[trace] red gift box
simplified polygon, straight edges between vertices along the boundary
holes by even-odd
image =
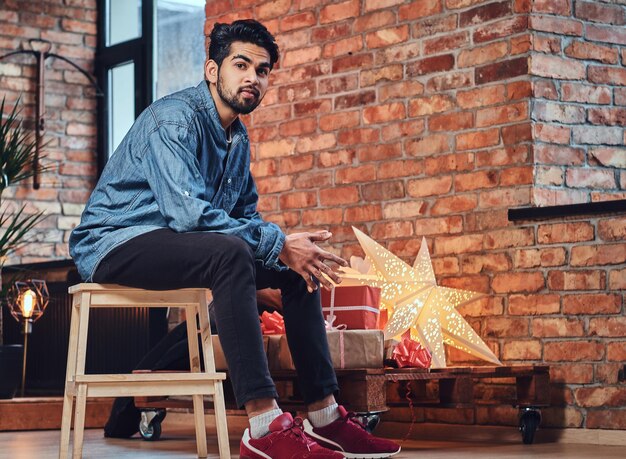
[[[331,325],[335,327],[345,324],[347,329],[378,329],[380,312],[379,308],[381,292],[379,288],[367,286],[348,286],[334,288],[334,304],[332,308],[332,314],[336,317]],[[329,316],[331,313],[331,300],[332,292],[322,288],[321,296],[322,302],[322,309],[325,320],[330,321]]]

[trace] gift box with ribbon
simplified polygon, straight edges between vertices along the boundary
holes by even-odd
[[[336,325],[344,324],[348,330],[362,330],[379,329],[380,301],[381,292],[379,288],[367,286],[348,286],[344,287],[336,287],[330,290],[322,289],[321,293],[323,313],[325,320]]]
[[[401,341],[391,340],[385,342],[385,359],[390,359],[394,361],[398,368],[403,368],[407,367],[428,369],[431,365],[432,357],[430,352],[418,342],[412,339],[406,333],[402,335]]]
[[[285,328],[283,316],[279,313],[275,311],[271,313],[264,311],[260,317],[262,333],[265,335],[285,334]]]
[[[383,332],[380,330],[339,330],[335,329],[327,332],[327,337],[332,361],[334,368],[339,369],[364,368],[379,368],[383,366]],[[279,347],[279,361],[281,369],[291,370],[295,369],[287,341],[286,336],[282,335]]]

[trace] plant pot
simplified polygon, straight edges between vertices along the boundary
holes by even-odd
[[[0,345],[0,399],[9,399],[13,398],[21,382],[21,377],[23,358],[23,345]]]

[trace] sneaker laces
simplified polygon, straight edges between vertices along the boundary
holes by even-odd
[[[305,444],[310,452],[310,449],[316,443],[306,435],[304,431],[303,419],[300,417],[295,417],[291,426],[284,429],[282,433],[285,435],[295,439]]]

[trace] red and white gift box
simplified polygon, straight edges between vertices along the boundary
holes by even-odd
[[[380,328],[379,320],[380,314],[380,301],[381,293],[380,288],[367,286],[347,286],[345,287],[337,287],[330,291],[323,289],[321,293],[322,309],[324,318],[333,327],[345,325],[348,330],[368,329],[376,329]]]

